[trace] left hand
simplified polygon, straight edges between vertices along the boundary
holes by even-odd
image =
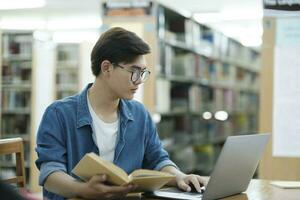
[[[205,179],[198,175],[192,174],[186,175],[188,174],[181,174],[176,176],[176,180],[177,186],[178,188],[183,190],[189,192],[191,191],[191,187],[188,185],[193,184],[197,191],[200,192],[201,192],[201,187],[206,185],[206,183]]]

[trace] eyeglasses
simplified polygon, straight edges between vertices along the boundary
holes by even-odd
[[[135,83],[140,79],[143,84],[149,77],[151,72],[149,70],[145,69],[141,70],[140,67],[134,66],[131,67],[134,69],[130,70],[125,68],[125,67],[115,63],[112,63],[112,65],[116,66],[125,70],[131,73],[131,80],[134,84]]]

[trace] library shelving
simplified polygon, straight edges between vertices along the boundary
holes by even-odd
[[[32,67],[33,63],[33,36],[32,32],[7,31],[0,33],[1,54],[0,58],[1,62],[1,128],[0,138],[8,138],[21,137],[24,141],[25,161],[26,173],[29,174],[30,158],[29,153],[30,149],[31,117],[31,112],[32,106],[31,102],[32,98],[32,75],[33,71]],[[0,176],[3,177],[14,173],[15,171],[14,167],[16,162],[15,157],[11,155],[0,157],[1,167],[1,172]]]
[[[26,172],[26,180],[30,189],[34,191],[40,191],[38,184],[38,177],[39,173],[34,163],[37,157],[35,151],[36,141],[36,135],[40,122],[45,110],[55,99],[59,99],[76,93],[94,80],[90,67],[90,53],[94,45],[94,41],[87,40],[83,41],[77,41],[73,43],[62,43],[53,40],[53,31],[40,31],[34,30],[30,31],[22,30],[4,30],[0,32],[0,68],[1,72],[0,81],[1,90],[0,125],[1,130],[0,134],[0,138],[22,137],[24,139]],[[14,174],[15,157],[0,157],[0,176],[4,178]]]
[[[151,79],[145,83],[144,103],[153,115],[159,116],[156,121],[158,132],[163,144],[168,151],[172,160],[174,160],[183,171],[199,173],[206,175],[210,173],[224,143],[227,136],[231,135],[255,133],[257,129],[259,92],[258,93],[259,79],[260,51],[244,46],[236,40],[230,38],[206,25],[201,24],[157,2],[150,2],[141,4],[114,4],[104,3],[102,7],[103,11],[103,30],[115,26],[121,26],[137,33],[151,46],[152,53],[145,57],[151,71]]]
[[[59,99],[69,96],[73,95],[79,91],[79,77],[80,55],[80,44],[76,43],[58,43],[56,47],[56,98]]]

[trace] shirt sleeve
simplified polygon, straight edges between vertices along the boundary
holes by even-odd
[[[178,168],[175,163],[171,161],[167,152],[163,147],[160,140],[154,123],[151,118],[150,114],[147,111],[148,127],[149,127],[146,140],[146,145],[144,162],[143,164],[145,168],[153,169],[156,170],[160,170],[166,166],[173,166],[177,168]]]
[[[66,172],[66,151],[65,140],[63,134],[63,130],[62,125],[56,110],[53,105],[48,107],[44,114],[39,127],[37,135],[37,143],[36,150],[38,157],[36,161],[36,167],[40,170],[39,183],[42,187],[44,185],[45,181],[50,174],[56,171],[62,171]]]

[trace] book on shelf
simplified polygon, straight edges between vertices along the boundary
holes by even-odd
[[[195,49],[199,48],[200,44],[201,37],[201,31],[199,25],[194,21],[189,19],[185,19],[184,25],[185,29],[185,44],[190,48]]]
[[[222,33],[215,31],[214,30],[212,34],[213,36],[213,56],[220,57],[221,55],[221,47],[222,37]]]
[[[171,86],[171,108],[174,112],[175,111],[187,112],[189,108],[188,105],[188,99],[189,95],[188,88],[190,88],[186,85],[175,84]]]
[[[87,153],[80,161],[71,172],[84,181],[88,181],[92,176],[99,174],[103,174],[107,175],[107,181],[112,184],[120,186],[130,184],[136,184],[138,187],[135,192],[149,191],[153,191],[159,189],[169,182],[175,178],[175,175],[163,172],[152,170],[139,169],[134,171],[129,175],[122,169],[114,164],[103,159],[99,156],[94,153]]]
[[[74,61],[76,65],[77,64],[76,61],[78,60],[79,48],[78,44],[58,44],[57,47],[57,61]]]
[[[196,85],[192,85],[189,89],[189,108],[191,112],[195,112],[199,113],[200,112],[201,100],[201,94],[200,87]]]
[[[223,90],[218,88],[217,87],[214,91],[214,109],[218,110],[222,110],[224,106],[224,98],[223,100],[224,95],[223,94]]]
[[[171,103],[170,95],[171,85],[170,81],[169,81],[165,79],[157,79],[156,84],[156,111],[160,113],[165,113],[170,111]]]
[[[216,64],[214,60],[207,60],[208,66],[209,80],[212,81],[216,81],[217,77],[217,73]]]
[[[165,68],[163,73],[166,75],[171,75],[172,73],[172,60],[175,55],[175,53],[171,46],[167,45],[165,47],[165,58],[164,62]]]
[[[223,106],[224,110],[230,113],[234,110],[234,104],[235,106],[234,98],[234,94],[233,90],[229,89],[225,89],[223,95],[225,96],[223,97],[224,101]]]
[[[205,56],[196,55],[195,58],[195,73],[194,73],[196,78],[200,78],[202,80],[207,81],[209,78],[209,72],[208,67],[209,63],[207,58],[203,57]]]
[[[175,75],[183,76],[188,77],[195,77],[195,74],[194,74],[196,66],[196,58],[194,54],[190,53],[186,53],[182,54],[177,54],[172,61],[173,73]]]
[[[30,96],[30,92],[26,91],[7,90],[2,89],[2,110],[14,110],[20,108],[26,108],[30,107],[30,101],[31,97]]]
[[[209,111],[213,109],[215,107],[213,106],[214,100],[214,89],[211,87],[202,86],[201,88],[200,86],[201,92],[201,99],[200,110],[207,111]]]
[[[220,48],[219,50],[221,59],[222,58],[227,58],[228,56],[229,51],[228,53],[229,38],[223,35],[222,34],[220,41]]]
[[[7,58],[14,55],[19,55],[30,58],[31,57],[32,47],[32,35],[30,34],[3,34],[3,57]]]

